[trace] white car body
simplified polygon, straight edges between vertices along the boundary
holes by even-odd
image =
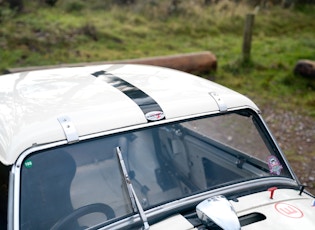
[[[31,211],[24,200],[31,196],[31,192],[23,192],[37,186],[36,181],[32,186],[28,185],[33,177],[27,170],[36,168],[36,155],[54,156],[56,150],[70,151],[72,155],[84,155],[95,142],[126,134],[130,135],[122,141],[109,147],[118,154],[104,159],[96,158],[101,155],[99,148],[95,149],[95,163],[88,166],[87,156],[76,162],[77,166],[70,190],[71,204],[73,210],[95,203],[102,203],[102,196],[109,198],[116,217],[104,219],[96,217],[97,223],[90,224],[90,220],[80,219],[79,225],[92,229],[137,229],[141,228],[160,229],[202,229],[207,223],[208,219],[225,229],[314,229],[315,223],[314,197],[301,186],[280,149],[263,121],[258,108],[250,99],[234,91],[210,81],[182,72],[165,68],[140,65],[101,65],[17,73],[0,76],[0,163],[5,170],[9,170],[7,225],[7,229],[33,229],[37,220],[29,221]],[[213,146],[203,141],[203,136],[212,131],[207,125],[195,139],[190,122],[200,118],[215,117],[233,113],[254,117],[259,124],[266,146],[271,149],[266,158],[260,158],[260,153],[245,159],[242,153],[235,149],[230,154],[225,154],[223,144],[214,145],[223,154],[215,152],[211,158],[214,162],[238,175],[245,175],[242,180],[229,179],[228,175],[224,176],[224,183],[212,184],[203,176],[211,165],[206,156],[206,149]],[[174,135],[164,147],[172,149],[172,168],[178,168],[180,176],[176,173],[170,174],[179,181],[163,184],[158,177],[164,176],[162,167],[156,165],[160,162],[158,150],[155,157],[143,153],[150,152],[155,140],[153,133],[151,138],[149,129],[159,129],[159,140]],[[129,201],[121,205],[114,197],[120,193],[115,186],[108,192],[100,183],[109,183],[117,178],[119,183],[126,178],[126,189],[121,196]],[[234,218],[227,217],[220,210],[226,197],[240,223],[223,224]],[[216,203],[210,200],[206,207],[213,206],[216,211],[209,209],[209,216],[203,213],[204,209],[196,209],[197,204],[209,198],[220,201]],[[61,229],[68,224],[67,216],[56,223],[38,225],[53,229]],[[110,161],[120,160],[119,173],[114,173],[113,164],[107,166]],[[237,135],[228,137],[228,125],[225,137],[228,141],[237,139]],[[90,167],[95,166],[108,170],[99,174],[100,169],[92,171]],[[175,125],[179,124],[182,129],[168,129],[168,124]],[[186,147],[201,152],[195,155],[187,150],[182,149]],[[124,157],[129,150],[134,156]],[[155,180],[146,180],[156,176]],[[95,181],[91,178],[103,178]],[[245,134],[238,130],[240,136]],[[57,179],[51,183],[59,183]],[[254,147],[255,143],[248,143]],[[137,140],[142,140],[140,145]],[[185,157],[180,155],[185,152]]]

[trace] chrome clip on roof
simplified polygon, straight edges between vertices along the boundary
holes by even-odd
[[[74,125],[71,120],[70,117],[66,116],[61,116],[57,118],[64,132],[67,139],[68,144],[70,144],[79,141],[79,137]]]
[[[139,213],[141,219],[143,223],[143,228],[144,230],[148,230],[150,228],[146,217],[143,209],[135,192],[131,182],[128,175],[124,160],[123,160],[121,152],[120,147],[116,147],[116,153],[119,160],[119,163],[124,177],[125,181],[129,194],[134,210],[137,209]]]
[[[227,106],[223,100],[218,93],[214,92],[210,92],[209,94],[210,94],[217,104],[219,108],[219,111],[222,112],[226,112],[227,110]]]

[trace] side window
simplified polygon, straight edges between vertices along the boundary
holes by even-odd
[[[9,172],[9,167],[0,164],[0,222],[1,230],[3,226],[5,230],[6,229],[7,223],[7,213],[8,195],[8,190]]]

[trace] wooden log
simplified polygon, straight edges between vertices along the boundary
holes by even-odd
[[[294,73],[295,75],[299,75],[307,78],[315,80],[315,61],[307,60],[299,60],[296,64],[294,69]]]
[[[100,62],[89,62],[85,63],[65,64],[46,66],[25,67],[8,69],[5,73],[13,73],[29,71],[65,67],[76,67],[90,65],[116,64],[138,64],[151,65],[165,67],[180,70],[185,72],[194,73],[203,73],[212,72],[216,70],[217,66],[217,60],[215,55],[208,51],[203,52],[166,56],[161,56],[148,58],[136,59],[123,60]]]

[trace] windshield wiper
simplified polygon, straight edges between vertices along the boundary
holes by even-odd
[[[148,230],[150,228],[148,223],[147,218],[142,207],[136,194],[133,187],[129,176],[127,172],[126,166],[121,153],[120,147],[116,147],[116,152],[119,162],[123,175],[128,191],[130,200],[131,200],[132,205],[135,212],[138,211],[141,219],[143,223],[143,228],[144,230]]]

